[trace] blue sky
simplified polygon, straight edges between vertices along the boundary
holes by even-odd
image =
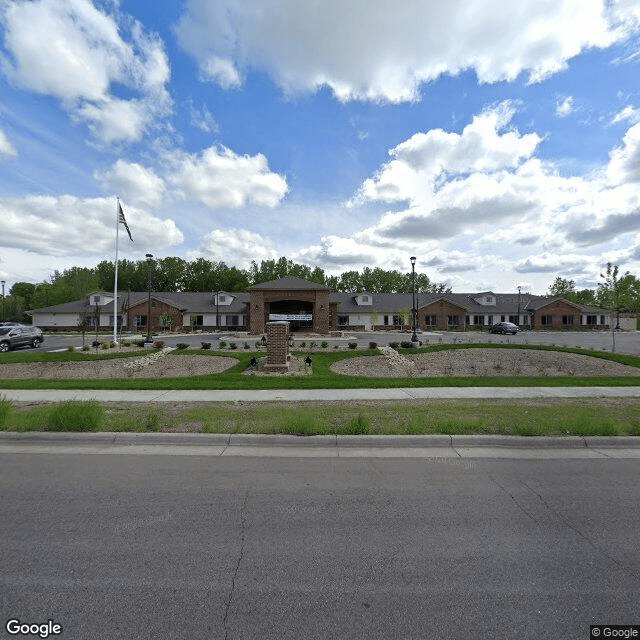
[[[417,255],[419,270],[459,292],[484,290],[545,292],[557,275],[575,280],[579,287],[594,287],[609,260],[640,276],[640,7],[632,0],[523,0],[516,5],[502,0],[407,0],[399,6],[394,0],[320,0],[302,3],[297,0],[103,0],[0,0],[0,213],[4,232],[0,237],[0,277],[7,281],[43,281],[56,269],[92,265],[114,257],[116,195],[120,197],[135,243],[120,235],[119,256],[136,261],[145,255],[203,257],[241,267],[283,255],[334,274],[367,266],[409,270],[409,256]]]

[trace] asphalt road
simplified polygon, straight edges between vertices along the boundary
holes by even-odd
[[[614,339],[616,352],[640,355],[640,331],[627,332],[575,331],[558,332],[536,331],[523,331],[514,336],[491,335],[487,332],[423,332],[418,334],[420,341],[433,345],[445,343],[487,342],[513,344],[544,344],[610,351],[614,350]],[[304,339],[308,344],[312,339],[319,344],[322,340],[327,340],[330,350],[336,343],[345,347],[349,341],[355,339],[360,348],[366,348],[371,340],[384,347],[391,342],[411,339],[408,333],[376,332],[345,332],[343,336],[309,337],[298,333],[295,337],[297,346]],[[253,346],[258,337],[239,334],[240,338],[230,334],[183,334],[179,335],[159,335],[154,338],[165,341],[167,346],[174,346],[182,341],[194,348],[200,348],[202,341],[211,342],[214,349],[217,340],[236,341],[240,349],[245,340]],[[55,350],[64,350],[71,344],[78,348],[82,346],[82,336],[48,334],[41,348],[46,351]],[[96,335],[85,334],[85,343],[90,345]],[[110,340],[111,336],[101,335],[99,340]]]
[[[350,638],[361,639],[455,638],[588,639],[590,624],[640,624],[639,460],[444,458],[326,458],[165,455],[160,447],[148,455],[0,453],[1,510],[0,529],[0,616],[26,623],[53,621],[63,627],[62,640],[255,638],[262,639]]]

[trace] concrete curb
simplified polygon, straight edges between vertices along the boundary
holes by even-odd
[[[51,444],[60,443],[128,445],[177,445],[279,447],[366,447],[457,448],[491,447],[498,448],[525,448],[529,449],[552,448],[568,449],[585,448],[640,448],[640,437],[629,436],[613,437],[592,437],[570,436],[563,437],[484,435],[451,435],[395,436],[391,435],[369,436],[342,436],[330,435],[308,436],[253,434],[152,433],[132,433],[110,432],[89,433],[63,432],[14,432],[2,431],[0,435],[0,443],[31,442]]]

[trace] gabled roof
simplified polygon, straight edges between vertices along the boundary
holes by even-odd
[[[258,290],[276,290],[280,289],[287,290],[293,290],[297,289],[304,290],[330,290],[330,287],[292,277],[285,277],[279,279],[254,285],[248,288],[247,291]]]

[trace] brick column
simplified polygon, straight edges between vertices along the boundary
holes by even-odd
[[[286,321],[276,321],[266,323],[267,349],[267,360],[263,370],[277,372],[287,372],[289,368],[288,354],[289,356],[289,323]]]

